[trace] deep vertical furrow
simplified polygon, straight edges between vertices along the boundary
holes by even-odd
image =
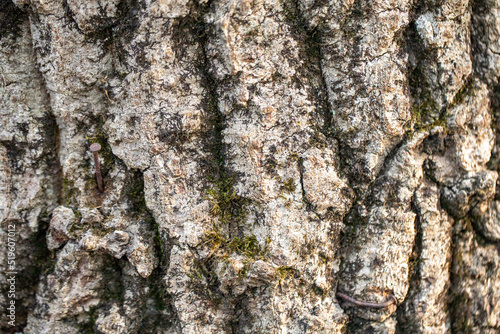
[[[333,302],[332,277],[337,261],[333,242],[341,229],[341,217],[349,208],[353,193],[335,168],[338,164],[336,142],[323,133],[325,120],[317,106],[321,104],[313,90],[319,88],[319,76],[310,67],[305,34],[294,24],[300,24],[296,9],[287,2],[245,2],[228,0],[215,2],[205,17],[211,31],[206,50],[211,72],[217,83],[219,108],[225,119],[226,126],[223,132],[227,174],[233,181],[231,203],[241,208],[237,213],[220,222],[218,231],[228,242],[228,247],[218,247],[219,265],[216,273],[226,294],[240,299],[241,312],[235,326],[235,332],[253,332],[278,330],[296,332],[311,332],[318,331],[341,332],[344,321],[340,308]],[[250,252],[244,247],[230,248],[239,240],[254,240],[256,252]],[[243,268],[239,271],[240,279],[234,276],[238,262]],[[222,262],[233,264],[225,267]]]
[[[86,331],[108,331],[111,323],[131,333],[136,332],[145,316],[153,316],[158,313],[149,306],[138,312],[130,313],[126,319],[122,316],[131,306],[136,308],[149,298],[149,294],[140,290],[147,289],[147,278],[159,263],[154,244],[154,227],[144,205],[136,200],[134,194],[144,194],[142,182],[134,189],[136,173],[128,168],[113,153],[103,126],[108,116],[107,109],[111,101],[109,77],[113,67],[109,27],[116,23],[117,8],[110,5],[98,10],[92,3],[80,13],[74,0],[62,3],[41,3],[34,0],[27,9],[30,15],[31,31],[38,64],[49,96],[50,107],[58,127],[57,144],[59,163],[52,164],[54,174],[63,176],[60,206],[50,212],[50,221],[47,232],[47,247],[52,251],[53,267],[41,274],[37,293],[39,298],[29,315],[26,333],[60,332],[79,333]],[[97,141],[102,148],[98,154],[104,181],[104,193],[97,190],[92,158],[87,146]],[[98,26],[87,20],[86,14],[103,19]],[[127,271],[121,272],[125,254],[129,265]],[[144,289],[130,289],[131,280]],[[65,59],[72,59],[66,64]]]
[[[311,6],[310,2],[300,0],[299,4],[310,27],[317,29],[321,45],[321,66],[328,94],[330,112],[332,116],[333,132],[343,150],[343,167],[355,186],[364,192],[383,167],[384,158],[401,140],[403,135],[410,124],[411,114],[407,89],[406,68],[407,56],[401,42],[401,33],[408,24],[410,3],[406,1],[391,5],[381,1],[369,2],[356,1],[326,2],[318,6]]]
[[[411,2],[401,1],[396,5],[380,1],[368,2],[359,1],[337,2],[326,2],[314,5],[307,1],[298,2],[311,29],[318,30],[321,53],[321,67],[328,95],[333,134],[340,144],[343,172],[348,175],[357,194],[356,204],[344,221],[348,224],[342,251],[342,258],[338,286],[339,291],[361,300],[381,302],[394,295],[399,302],[404,299],[408,286],[408,274],[407,267],[414,240],[414,214],[409,202],[420,181],[424,157],[418,148],[427,133],[417,133],[414,138],[402,138],[410,127],[411,113],[406,69],[408,60],[403,35],[409,21]],[[350,331],[381,331],[394,332],[396,323],[393,313],[396,307],[392,306],[384,310],[345,308],[351,316]]]
[[[401,307],[398,317],[400,333],[410,332],[415,333],[431,333],[435,332],[446,333],[450,332],[450,315],[447,308],[447,290],[450,284],[451,243],[452,237],[451,229],[453,221],[440,207],[439,198],[439,187],[431,181],[425,179],[415,193],[414,203],[418,217],[419,226],[415,252],[411,263],[413,274],[408,294]]]
[[[500,100],[497,89],[500,77],[499,39],[500,21],[498,14],[500,7],[500,1],[471,1],[470,6],[472,15],[471,26],[471,43],[474,73],[482,82],[476,81],[474,87],[465,91],[463,101],[464,105],[471,105],[468,126],[476,136],[472,142],[474,147],[480,148],[482,143],[484,153],[480,155],[473,155],[471,159],[460,159],[464,161],[476,161],[481,158],[480,163],[476,165],[466,164],[466,170],[473,170],[474,189],[470,197],[473,204],[460,210],[451,210],[452,214],[457,218],[454,228],[454,236],[453,259],[450,273],[452,278],[450,293],[450,308],[452,316],[452,329],[453,333],[470,332],[495,333],[499,331],[500,309],[500,296],[498,287],[500,283],[500,257],[498,251],[498,243],[500,239],[500,231],[498,224],[500,215],[498,194],[498,131],[494,134],[491,128],[498,129],[498,106]],[[455,192],[457,188],[464,188],[462,178],[450,191],[446,191],[445,196]],[[489,161],[487,167],[492,170],[485,170],[484,162]],[[491,176],[490,182],[485,182],[486,176]],[[464,217],[463,211],[470,210]],[[482,272],[481,278],[476,274]],[[473,91],[474,95],[466,94]],[[447,206],[449,212],[452,206]],[[481,88],[479,94],[477,86]]]
[[[407,35],[410,56],[409,71],[410,90],[412,94],[412,104],[414,128],[420,128],[442,122],[445,117],[447,108],[454,103],[454,98],[470,80],[472,72],[472,56],[470,38],[471,12],[468,6],[468,1],[458,0],[444,2],[441,6],[437,6],[433,1],[420,1],[415,4],[414,19]]]
[[[105,61],[101,63],[97,61],[104,55],[98,44],[87,44],[84,38],[66,16],[66,10],[58,4],[43,4],[34,1],[27,10],[30,14],[31,32],[39,70],[42,74],[46,90],[50,98],[50,106],[58,126],[58,154],[59,164],[53,164],[54,169],[59,165],[62,171],[55,171],[55,175],[62,175],[62,205],[55,210],[49,212],[51,218],[48,228],[47,247],[53,252],[54,266],[40,275],[37,294],[39,298],[30,313],[25,333],[59,332],[79,333],[84,326],[90,309],[99,305],[99,296],[105,286],[104,278],[100,275],[108,261],[103,258],[94,257],[83,249],[75,240],[68,241],[68,229],[76,217],[74,213],[85,213],[89,206],[95,206],[94,194],[86,189],[91,174],[86,172],[84,167],[89,160],[86,154],[88,142],[80,131],[83,127],[86,135],[90,135],[96,128],[93,117],[102,114],[104,106],[103,94],[99,92],[98,81],[107,65]],[[72,59],[71,64],[63,65],[65,58]],[[75,259],[74,263],[68,264],[69,259]],[[80,281],[84,277],[92,278]],[[60,235],[63,230],[66,234]],[[52,178],[52,173],[47,174]],[[62,223],[67,226],[57,225]],[[68,296],[67,291],[72,291]],[[80,315],[80,320],[75,319]]]
[[[491,55],[487,53],[488,36],[485,29],[491,12],[481,3],[470,4],[466,1],[449,1],[437,6],[431,2],[422,1],[419,5],[409,42],[412,55],[411,80],[415,128],[446,127],[446,133],[432,135],[423,149],[430,154],[425,164],[428,182],[436,183],[439,199],[435,198],[435,189],[430,193],[427,200],[420,196],[419,206],[422,238],[422,248],[417,268],[418,274],[400,314],[403,321],[401,331],[409,330],[421,333],[431,333],[435,331],[460,333],[471,330],[493,328],[492,321],[498,312],[493,309],[486,311],[487,305],[496,304],[497,295],[490,293],[495,283],[480,283],[471,277],[488,263],[487,277],[495,277],[497,271],[492,247],[482,245],[484,234],[493,237],[491,228],[496,220],[495,201],[491,201],[494,194],[497,172],[485,169],[493,147],[490,100],[487,86],[474,77],[478,76],[487,82],[494,76],[495,67],[490,67]],[[446,212],[454,219],[453,238],[447,234],[449,223]],[[442,251],[434,252],[437,243]],[[426,242],[432,237],[434,242],[430,245]],[[432,198],[435,204],[429,205]]]
[[[163,278],[176,316],[173,324],[176,331],[183,333],[226,333],[232,311],[228,300],[222,300],[212,274],[210,250],[205,241],[205,236],[213,227],[217,218],[211,212],[213,205],[210,198],[211,191],[218,191],[222,154],[220,132],[223,121],[216,109],[213,96],[214,88],[205,72],[205,61],[202,46],[204,29],[201,17],[205,7],[192,2],[182,4],[168,3],[137,3],[133,30],[126,29],[126,35],[119,35],[116,39],[117,53],[121,56],[117,61],[116,69],[118,76],[110,83],[113,102],[109,112],[116,117],[106,123],[113,151],[129,166],[144,170],[145,195],[146,203],[158,225],[161,241],[167,251],[161,256],[168,257],[168,264]],[[150,84],[144,86],[144,79]]]
[[[33,50],[28,15],[19,9],[10,1],[4,1],[0,6],[0,121],[0,209],[0,280],[2,317],[1,332],[22,331],[26,325],[29,310],[35,305],[35,287],[40,278],[40,273],[50,266],[51,258],[44,241],[50,212],[57,205],[59,185],[58,181],[56,137],[57,127],[52,117],[48,97],[45,90],[44,83],[37,68]]]

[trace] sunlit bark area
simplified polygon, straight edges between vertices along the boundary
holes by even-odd
[[[499,333],[500,325],[500,192],[496,190],[500,160],[500,83],[500,0],[5,0],[0,3],[0,300],[3,333],[48,334],[98,333],[113,334],[156,333],[188,334],[259,333]]]

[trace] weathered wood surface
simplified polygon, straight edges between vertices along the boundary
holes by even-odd
[[[500,0],[155,0],[3,0],[0,4],[0,244],[1,309],[5,311],[13,299],[16,303],[15,327],[2,316],[2,332],[47,333],[414,333],[499,333],[500,327],[500,197],[496,189],[499,165],[500,59]],[[16,298],[9,298],[9,232],[15,236]],[[353,305],[336,296],[337,291],[363,302],[382,303],[395,298],[397,303],[384,308],[369,308]],[[88,147],[98,142],[104,192],[98,190],[92,153]]]

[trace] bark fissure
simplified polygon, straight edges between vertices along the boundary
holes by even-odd
[[[61,1],[19,0],[2,2],[0,9],[0,234],[3,240],[8,224],[15,225],[19,235],[17,258],[23,278],[18,281],[17,327],[2,326],[2,331],[21,330],[26,333],[174,333],[178,334],[283,332],[296,333],[431,333],[496,332],[500,322],[499,257],[500,217],[498,111],[500,104],[500,0],[399,0],[395,1],[233,0],[144,1],[140,0],[67,0]],[[378,309],[349,306],[336,298],[336,292],[369,303],[384,303],[394,296],[398,304]],[[89,145],[98,142],[105,191],[98,192]],[[0,243],[0,279],[4,280],[6,245]],[[0,295],[0,305],[4,310],[9,298]],[[2,294],[9,287],[0,281]]]

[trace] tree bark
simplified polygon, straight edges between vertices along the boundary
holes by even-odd
[[[32,333],[500,333],[500,195],[496,190],[500,160],[499,112],[500,108],[500,0],[348,0],[344,1],[282,0],[4,0],[0,5],[0,239],[2,331]],[[98,158],[104,189],[98,187],[94,157],[88,146],[99,142]],[[366,304],[349,302],[348,296]],[[378,308],[365,303],[385,304]]]

